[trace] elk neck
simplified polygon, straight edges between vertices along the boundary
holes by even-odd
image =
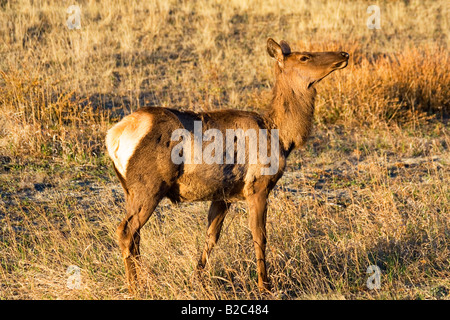
[[[315,87],[308,87],[308,84],[300,80],[295,81],[281,73],[278,73],[276,82],[273,91],[273,96],[271,105],[265,116],[272,123],[274,128],[279,130],[280,147],[287,156],[291,151],[304,145],[311,131],[314,111],[314,104],[316,93]]]

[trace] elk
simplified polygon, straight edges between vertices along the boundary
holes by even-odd
[[[279,44],[270,37],[267,41],[267,52],[275,61],[275,83],[270,107],[264,113],[236,110],[222,110],[207,112],[192,112],[160,107],[144,107],[126,116],[106,133],[106,147],[119,180],[124,190],[126,205],[126,215],[117,228],[118,243],[124,260],[127,281],[131,292],[136,288],[140,263],[139,258],[140,230],[150,217],[160,201],[165,197],[176,203],[186,201],[212,201],[209,210],[205,245],[198,262],[198,270],[203,269],[214,246],[218,240],[227,210],[232,202],[245,200],[248,205],[248,217],[255,250],[259,290],[271,290],[266,268],[266,221],[268,196],[285,170],[287,158],[292,151],[304,145],[311,131],[316,93],[315,84],[335,70],[344,68],[348,65],[349,54],[345,52],[292,52],[290,46],[283,39]],[[202,124],[202,133],[214,128],[225,134],[228,129],[236,129],[272,132],[267,136],[274,140],[273,131],[278,133],[277,148],[267,146],[268,152],[277,152],[277,171],[271,174],[262,174],[261,169],[269,165],[248,162],[250,137],[245,136],[245,163],[203,163],[189,162],[175,163],[171,159],[173,149],[177,144],[171,133],[180,128],[193,134],[196,121]],[[209,142],[202,141],[204,149]]]

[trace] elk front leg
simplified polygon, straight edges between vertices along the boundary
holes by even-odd
[[[217,242],[219,238],[225,216],[228,208],[228,204],[224,201],[213,201],[211,204],[208,215],[208,226],[205,246],[202,254],[199,260],[197,268],[202,269],[205,267],[207,260],[212,249]]]
[[[266,240],[267,237],[266,232],[267,199],[267,193],[259,193],[251,196],[247,199],[249,210],[249,226],[252,233],[256,257],[258,278],[258,287],[261,291],[268,290],[270,286],[267,274],[265,258]]]

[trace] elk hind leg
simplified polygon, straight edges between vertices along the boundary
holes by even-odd
[[[117,229],[118,241],[124,261],[127,281],[130,291],[136,291],[137,287],[138,275],[140,267],[140,252],[139,248],[140,242],[140,230],[152,214],[157,205],[161,199],[161,197],[149,198],[143,203],[140,204],[133,200],[133,195],[131,192],[127,198],[127,215],[119,225]]]
[[[228,207],[228,203],[224,201],[213,201],[211,204],[208,215],[208,226],[206,238],[206,242],[201,256],[198,262],[197,269],[202,270],[205,266],[210,253],[214,246],[217,242],[219,238],[222,227],[227,211]]]

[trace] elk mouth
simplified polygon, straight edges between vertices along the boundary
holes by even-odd
[[[334,69],[341,69],[345,68],[348,64],[348,59],[346,59],[346,60],[335,63],[333,66]]]
[[[331,65],[331,69],[328,73],[324,75],[320,78],[313,81],[309,83],[307,87],[308,89],[312,87],[315,84],[319,82],[329,74],[335,70],[341,69],[345,68],[348,64],[349,56],[349,54],[344,52],[341,52],[341,54],[344,58],[344,60],[339,61]]]

